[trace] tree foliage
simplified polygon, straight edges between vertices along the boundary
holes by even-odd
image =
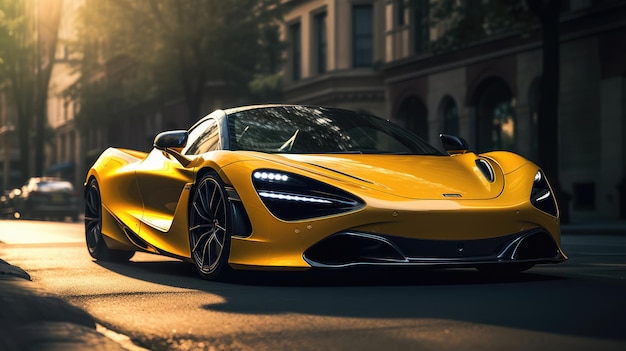
[[[537,19],[529,9],[526,0],[496,1],[471,0],[467,1],[449,0],[440,0],[432,3],[430,26],[437,29],[440,33],[431,44],[431,50],[437,53],[458,49],[473,44],[490,36],[506,33],[527,33],[532,27],[538,24]]]
[[[43,174],[44,148],[47,120],[46,116],[47,98],[47,91],[54,59],[61,8],[61,0],[50,0],[43,2],[19,0],[0,0],[0,82],[7,85],[17,116],[17,127],[21,158],[20,167],[21,176],[26,179],[30,174]],[[29,170],[31,150],[33,144],[35,151],[35,170]]]
[[[83,58],[80,63],[82,78],[72,92],[81,99],[81,110],[79,119],[88,124],[115,115],[120,116],[140,105],[156,106],[165,99],[183,97],[191,119],[199,118],[207,83],[219,82],[242,94],[248,93],[248,85],[259,73],[268,74],[275,73],[263,69],[274,63],[275,51],[280,49],[279,44],[269,41],[265,30],[276,29],[275,23],[279,16],[277,4],[280,0],[190,0],[186,1],[164,0],[103,0],[99,1],[87,1],[80,14],[78,22],[80,37],[77,47]],[[258,66],[262,61],[266,67]]]
[[[29,126],[32,122],[33,109],[28,97],[33,96],[34,81],[32,56],[28,52],[33,48],[33,43],[28,36],[28,28],[23,5],[15,1],[5,0],[0,0],[0,79],[6,86],[15,109],[17,117],[16,121],[21,156],[20,171],[23,179],[29,175],[30,144],[29,139]]]

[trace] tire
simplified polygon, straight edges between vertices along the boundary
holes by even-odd
[[[233,271],[228,262],[230,251],[230,239],[232,224],[232,215],[224,185],[217,173],[210,171],[202,176],[196,184],[189,211],[189,237],[191,253],[191,258],[200,276],[208,280],[224,280]]]
[[[134,255],[135,251],[117,250],[109,249],[102,234],[102,205],[99,187],[96,179],[92,178],[88,183],[85,194],[85,235],[87,248],[91,257],[97,260],[104,261],[119,262],[128,261]]]

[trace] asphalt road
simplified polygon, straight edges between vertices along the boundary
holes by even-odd
[[[83,239],[82,224],[29,221],[0,221],[0,258],[27,270],[34,281],[92,314],[98,322],[110,329],[131,337],[137,345],[153,350],[554,350],[626,350],[626,237],[583,234],[563,237],[563,247],[571,259],[564,264],[536,267],[514,279],[498,280],[486,277],[473,270],[421,271],[359,270],[299,273],[295,274],[251,272],[240,276],[230,283],[215,283],[201,280],[190,265],[175,260],[147,254],[138,254],[127,264],[97,263],[88,256]]]

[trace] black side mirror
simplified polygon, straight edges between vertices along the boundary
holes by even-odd
[[[458,154],[462,154],[468,151],[469,147],[467,141],[461,137],[454,136],[445,134],[440,134],[440,138],[444,149],[451,155]]]
[[[165,150],[169,148],[181,148],[185,146],[187,142],[188,138],[188,132],[185,130],[177,130],[175,131],[169,131],[163,132],[157,135],[154,140],[154,147],[160,150]]]
[[[154,147],[159,150],[172,156],[181,163],[184,167],[188,167],[191,162],[191,160],[185,156],[180,153],[178,149],[185,147],[187,143],[189,134],[186,130],[178,130],[174,131],[169,131],[163,132],[157,135],[154,140]]]

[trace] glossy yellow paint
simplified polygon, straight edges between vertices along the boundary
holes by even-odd
[[[95,176],[101,189],[101,197],[103,205],[102,213],[103,217],[103,233],[116,241],[124,244],[130,242],[122,229],[122,224],[133,231],[138,232],[140,227],[143,206],[133,175],[136,162],[147,154],[125,150],[109,148],[101,155],[87,175],[87,180]],[[105,185],[101,180],[106,179]],[[113,246],[119,246],[112,242]],[[117,209],[124,209],[122,212]]]
[[[540,227],[545,227],[559,244],[560,236],[558,218],[543,213],[534,208],[529,201],[533,177],[539,168],[524,159],[500,154],[490,158],[491,162],[507,163],[509,172],[506,183],[502,180],[503,174],[499,174],[501,185],[483,186],[482,192],[484,199],[444,198],[439,188],[428,193],[432,198],[414,199],[397,189],[399,195],[393,194],[389,189],[393,185],[394,177],[384,183],[379,175],[385,171],[378,169],[372,171],[380,180],[372,184],[352,178],[372,179],[372,173],[364,168],[359,172],[350,172],[350,178],[329,169],[342,171],[342,164],[359,161],[368,164],[385,156],[342,155],[339,161],[331,157],[325,164],[316,156],[290,157],[286,159],[300,161],[296,167],[283,160],[272,169],[293,172],[294,168],[304,169],[300,162],[315,159],[317,164],[323,164],[328,169],[316,167],[308,175],[357,195],[366,202],[367,207],[354,213],[306,221],[284,222],[272,216],[258,197],[251,183],[250,175],[253,170],[268,167],[269,156],[262,161],[249,161],[244,164],[233,164],[224,168],[224,172],[236,187],[241,197],[246,199],[246,210],[253,224],[253,232],[249,239],[233,238],[230,262],[235,265],[309,267],[302,257],[304,251],[318,241],[336,232],[353,230],[412,238],[447,240],[465,240],[491,238]],[[392,169],[407,169],[406,165],[414,160],[406,155],[404,160],[394,159],[377,163]],[[468,158],[476,159],[474,153],[455,156],[460,164],[468,164]],[[475,186],[480,186],[471,176],[473,169],[468,167],[471,171],[466,172],[464,180]],[[432,182],[415,180],[405,186],[428,186]],[[444,162],[450,158],[440,157]],[[424,170],[414,170],[416,174]],[[476,190],[473,194],[482,194]]]
[[[148,154],[124,150],[108,149],[90,171],[87,178],[95,177],[100,184],[103,204],[103,233],[115,242],[116,248],[128,246],[138,238],[143,242],[143,249],[186,259],[190,258],[188,223],[189,202],[198,173],[205,169],[215,169],[226,184],[236,189],[252,225],[252,234],[247,238],[232,237],[229,262],[233,267],[298,268],[310,267],[302,256],[304,251],[317,242],[337,232],[350,230],[412,238],[444,240],[466,240],[492,238],[540,227],[545,228],[560,246],[559,220],[534,208],[529,201],[533,178],[538,169],[536,165],[512,153],[496,152],[480,155],[469,153],[448,156],[368,155],[275,155],[252,152],[218,151],[191,159],[186,167],[163,151],[155,150]],[[283,221],[273,216],[264,205],[252,184],[252,172],[261,168],[301,174],[347,191],[361,198],[367,204],[364,208],[350,213],[301,221]],[[488,182],[475,164],[478,156],[491,163],[495,171],[495,182]],[[121,229],[121,224],[129,228],[137,237],[131,237]]]

